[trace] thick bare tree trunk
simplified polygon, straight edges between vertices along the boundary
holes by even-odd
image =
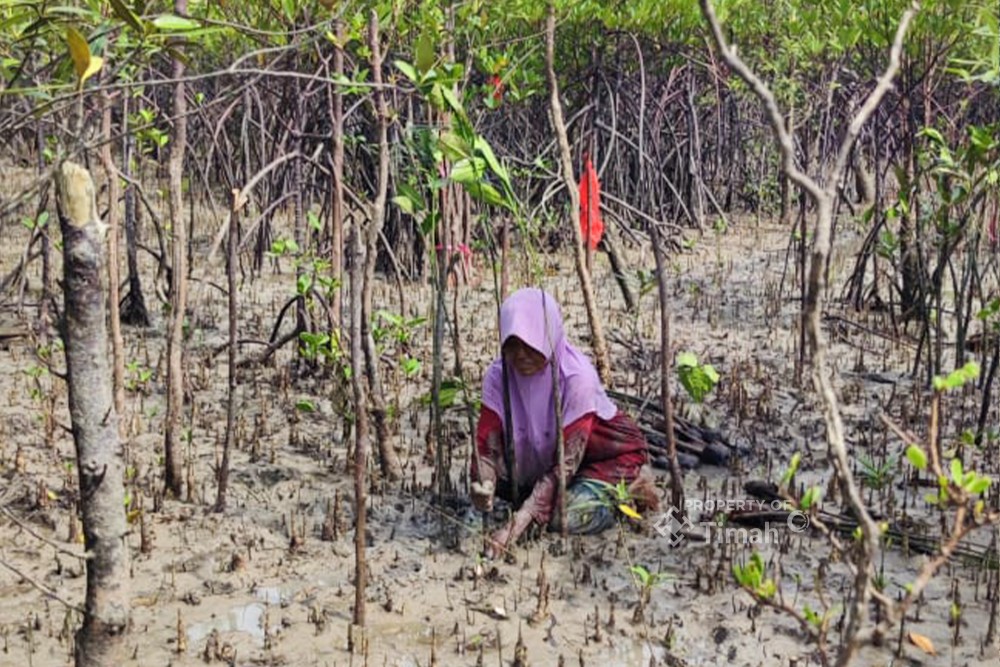
[[[77,634],[76,663],[77,667],[101,667],[124,663],[126,656],[125,638],[130,614],[129,555],[125,539],[126,531],[123,478],[124,470],[123,451],[117,433],[118,417],[114,404],[108,356],[104,272],[106,227],[98,219],[93,182],[88,171],[72,162],[63,163],[57,179],[64,261],[65,319],[64,341],[67,364],[69,407],[76,450],[85,546],[91,557],[87,561],[87,584],[84,622]]]
[[[592,336],[592,347],[596,368],[603,383],[609,386],[611,378],[607,346],[601,321],[598,316],[590,272],[587,270],[583,236],[580,226],[580,209],[579,196],[573,172],[571,152],[559,97],[558,83],[554,69],[555,5],[550,1],[546,29],[546,70],[550,88],[550,106],[553,128],[558,138],[563,179],[570,199],[570,221],[575,240],[575,264],[580,283]]]
[[[187,283],[186,250],[186,228],[183,218],[182,177],[183,164],[186,147],[186,111],[185,86],[182,80],[185,66],[181,58],[174,58],[172,76],[177,82],[174,87],[173,112],[174,129],[168,166],[169,186],[169,197],[172,243],[170,310],[170,321],[167,342],[167,409],[165,429],[165,484],[168,491],[176,498],[181,498],[183,491],[183,465],[180,437],[182,426],[184,386],[183,351],[183,328],[185,316]],[[179,15],[185,15],[188,0],[174,0],[174,10]]]
[[[377,16],[373,11],[369,27],[369,42],[374,88],[373,93],[379,150],[378,180],[376,186],[376,194],[366,235],[366,249],[362,304],[362,336],[374,423],[381,470],[386,479],[393,481],[400,479],[401,470],[397,455],[388,436],[387,413],[378,364],[378,358],[371,329],[373,314],[373,288],[379,238],[384,224],[389,175],[389,148],[387,135],[388,111],[382,86],[382,57],[379,42],[379,30]]]

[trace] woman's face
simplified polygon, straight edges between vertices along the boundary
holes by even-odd
[[[531,376],[540,372],[545,368],[547,361],[543,354],[532,348],[515,336],[511,336],[503,347],[503,354],[505,361],[513,367],[519,375]]]

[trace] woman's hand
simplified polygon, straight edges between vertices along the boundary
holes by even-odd
[[[472,482],[470,489],[472,502],[478,511],[484,512],[488,512],[492,511],[493,507],[494,489],[495,491],[494,483],[489,480],[481,482]]]
[[[531,514],[520,509],[514,516],[512,521],[492,535],[487,546],[485,554],[487,558],[491,559],[503,553],[508,552],[524,532],[531,524],[533,520]]]

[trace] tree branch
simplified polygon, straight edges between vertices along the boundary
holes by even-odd
[[[700,0],[703,13],[710,25],[715,42],[726,64],[751,87],[754,93],[764,104],[768,118],[776,136],[782,154],[783,168],[787,176],[806,191],[815,201],[824,196],[824,192],[817,182],[799,169],[795,161],[795,152],[793,139],[785,124],[783,115],[772,92],[764,82],[741,60],[733,46],[727,43],[713,6],[711,0]]]
[[[38,533],[29,526],[10,511],[7,507],[0,505],[0,511],[12,521],[32,536],[54,548],[57,552],[84,561],[91,557],[90,552],[80,553],[74,552],[67,549]]]
[[[59,602],[68,608],[84,616],[84,609],[67,601],[57,593],[40,582],[25,573],[7,561],[1,551],[0,553],[0,564],[7,569],[15,574],[45,595]]]

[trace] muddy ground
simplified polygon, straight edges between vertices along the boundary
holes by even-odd
[[[207,511],[215,494],[213,471],[225,432],[226,355],[216,353],[227,337],[223,292],[202,282],[193,288],[187,353],[192,413],[188,440],[190,499],[158,500],[164,406],[164,315],[147,276],[147,298],[156,320],[150,330],[125,329],[129,382],[125,421],[129,456],[129,488],[151,541],[150,553],[140,553],[140,515],[131,523],[133,627],[129,639],[136,665],[192,665],[212,662],[251,665],[476,665],[510,665],[519,634],[531,665],[789,665],[809,664],[813,650],[791,619],[756,607],[733,583],[731,564],[744,561],[753,547],[782,565],[781,587],[788,600],[818,609],[817,570],[836,624],[849,581],[823,537],[774,525],[755,546],[753,533],[715,532],[708,544],[688,537],[675,546],[648,525],[638,530],[623,518],[622,529],[564,544],[549,534],[516,549],[517,563],[481,560],[479,522],[460,498],[444,510],[434,504],[426,452],[427,409],[420,401],[430,384],[430,324],[414,326],[412,355],[424,362],[417,377],[403,378],[394,342],[385,349],[386,399],[395,411],[392,438],[407,467],[403,485],[374,488],[368,513],[370,574],[367,633],[353,633],[354,655],[347,649],[354,592],[351,484],[340,399],[348,387],[332,373],[296,378],[293,347],[285,347],[269,364],[248,366],[241,374],[238,449],[233,455],[230,509],[222,515]],[[801,481],[825,484],[831,472],[815,401],[795,383],[797,279],[786,259],[787,233],[773,224],[749,220],[721,233],[709,231],[670,258],[669,286],[675,346],[713,364],[723,378],[703,410],[692,410],[681,397],[678,409],[716,425],[747,453],[729,469],[704,465],[685,476],[690,499],[740,500],[746,480],[775,478],[796,450],[803,453]],[[43,667],[71,664],[72,641],[84,592],[82,545],[68,541],[76,486],[64,382],[41,369],[28,337],[5,339],[0,355],[0,503],[18,519],[0,518],[0,664]],[[885,436],[877,415],[884,408],[918,431],[927,412],[908,374],[914,342],[883,337],[886,321],[831,307],[829,324],[855,456],[877,457],[885,450],[899,459],[903,444]],[[932,639],[938,655],[927,654],[906,640],[866,651],[856,665],[997,665],[998,644],[985,645],[989,613],[985,572],[958,563],[942,572],[904,628]],[[655,288],[642,296],[638,317],[628,315],[604,257],[595,260],[595,285],[611,344],[616,389],[644,398],[655,391],[659,332]],[[459,288],[460,334],[464,367],[473,392],[494,350],[492,280]],[[285,260],[242,288],[241,338],[265,340],[295,286],[293,269]],[[569,259],[540,255],[517,263],[516,285],[535,277],[562,300],[571,339],[586,349],[587,323]],[[884,552],[886,590],[895,596],[912,578],[923,557],[893,547]],[[461,494],[468,447],[468,425],[461,408],[447,416],[448,441],[456,452],[452,477]],[[633,564],[664,574],[640,620],[634,612],[641,592],[629,569]],[[24,249],[28,230],[7,226],[0,262],[6,275]],[[427,317],[432,299],[428,286],[406,286],[407,314]],[[831,267],[838,284],[851,268],[844,259],[860,240],[847,229]],[[902,495],[902,465],[895,465],[886,491],[866,493],[875,506]],[[340,498],[336,539],[321,541],[322,525],[335,498]],[[951,407],[954,420],[974,420],[976,397],[970,394]],[[24,315],[31,319],[39,288],[37,262],[31,268]],[[650,252],[628,249],[634,287],[636,269],[654,270]],[[549,587],[548,614],[535,623],[541,570]],[[400,312],[396,288],[379,286],[378,307]],[[200,229],[194,262],[199,265],[213,229]],[[15,308],[0,310],[4,326],[20,327]],[[241,358],[259,354],[259,345],[242,345]],[[957,631],[951,617],[956,598],[961,611]],[[911,511],[931,516],[922,503],[910,501]],[[210,279],[225,284],[221,266]]]

